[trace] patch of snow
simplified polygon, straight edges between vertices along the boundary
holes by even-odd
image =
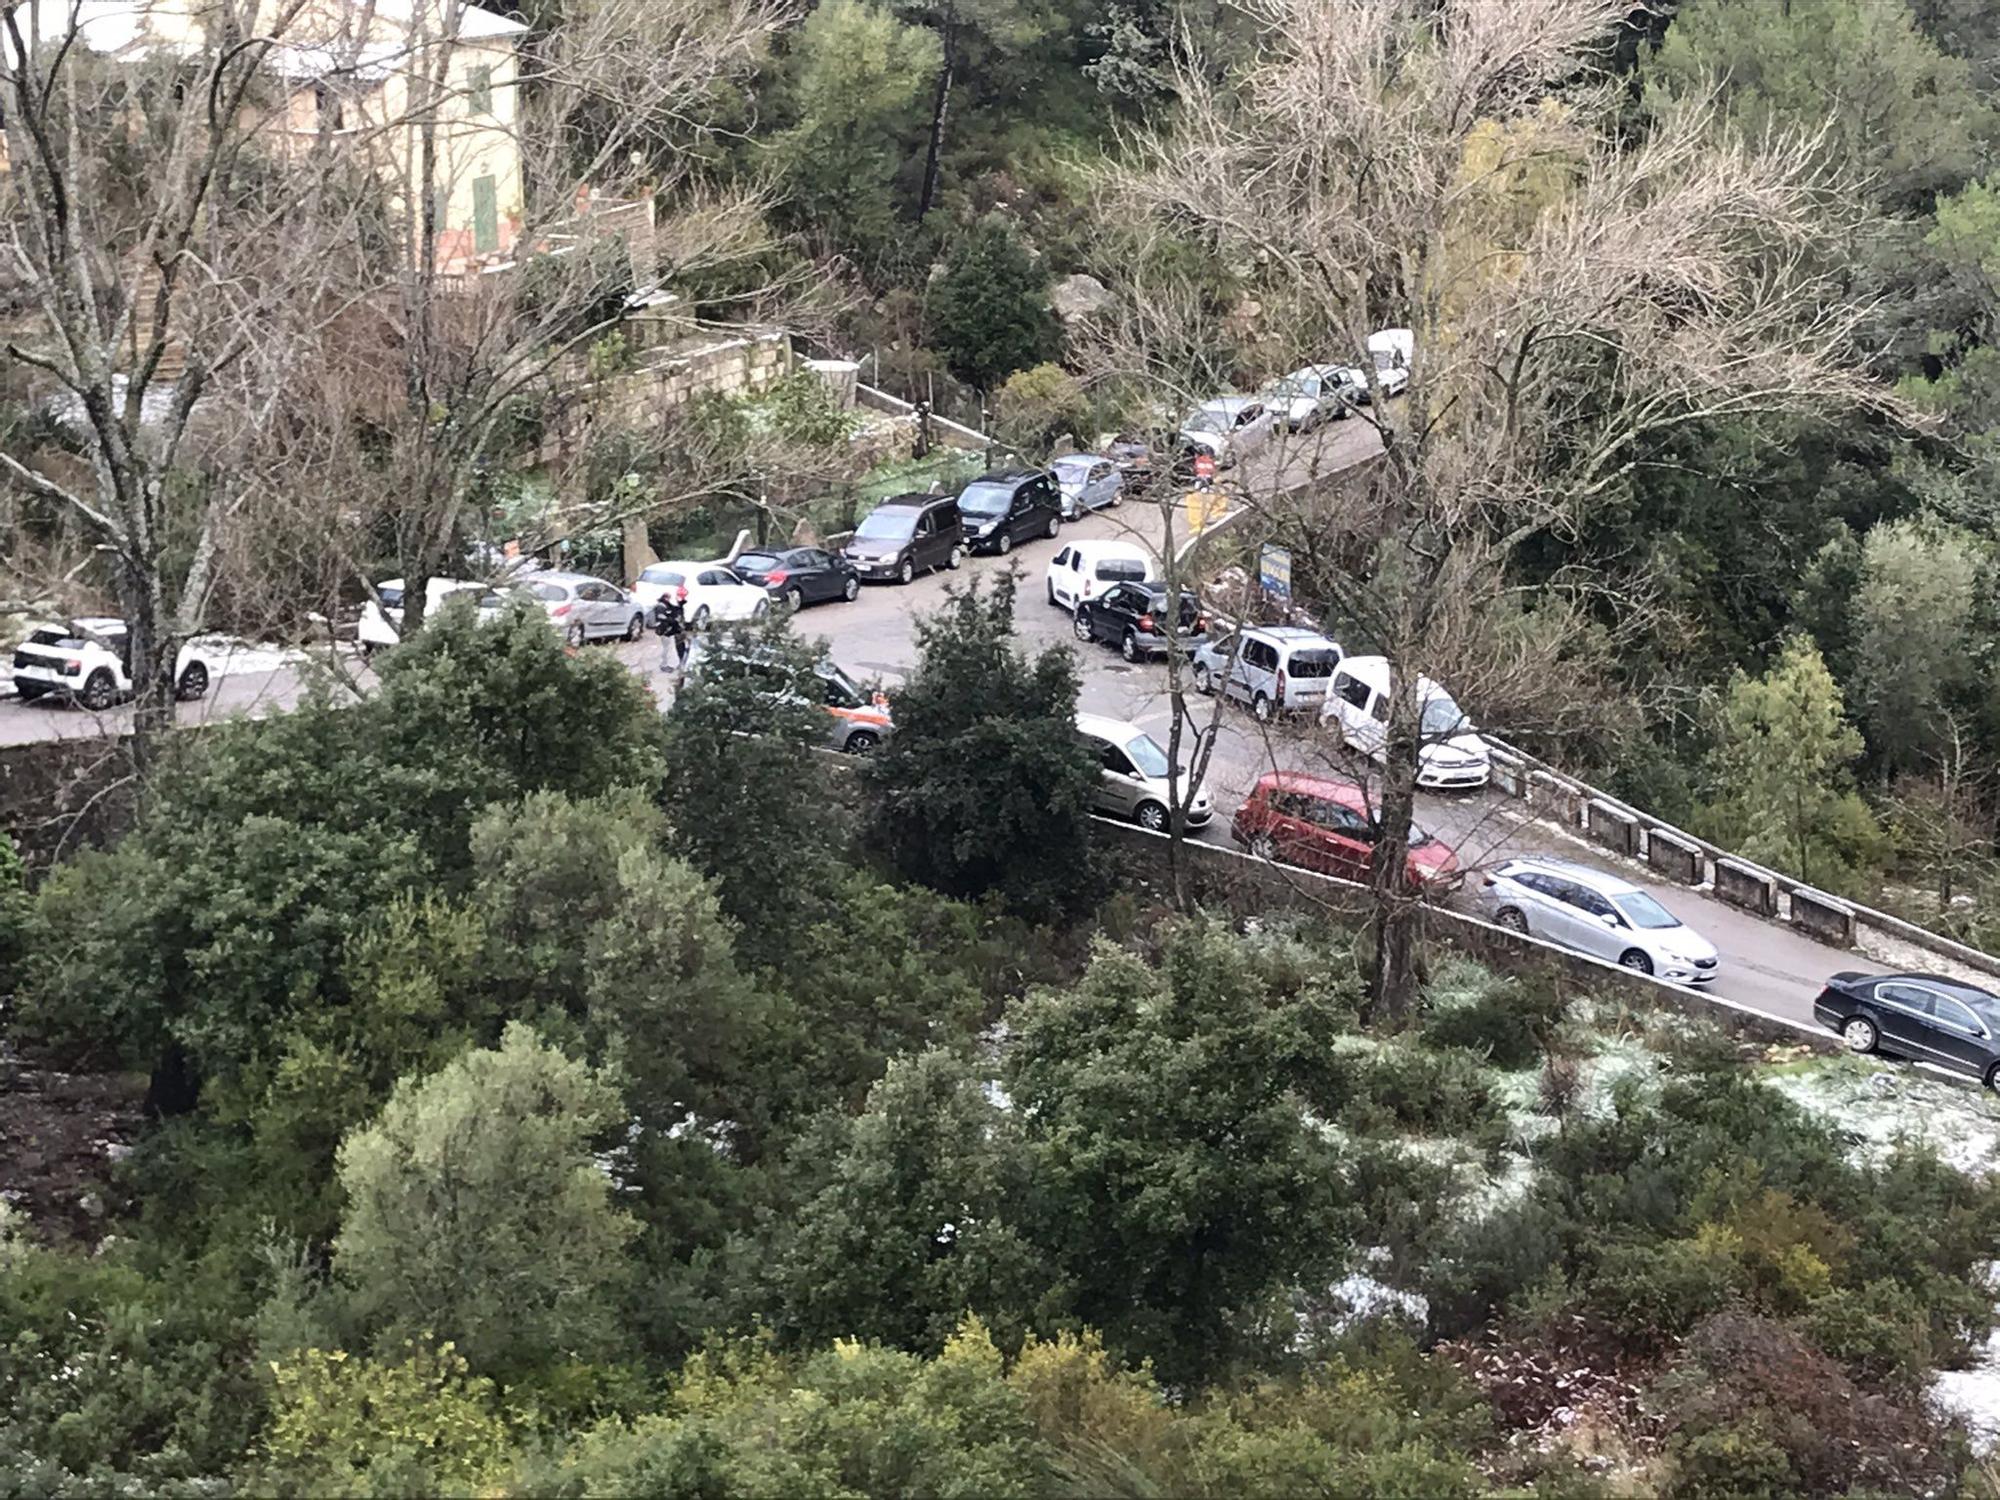
[[[1385,1317],[1405,1318],[1422,1328],[1428,1321],[1428,1300],[1420,1294],[1401,1291],[1363,1273],[1352,1273],[1329,1288],[1329,1295],[1348,1309],[1346,1316],[1339,1320],[1338,1328],[1342,1331],[1362,1323]]]
[[[1849,1057],[1815,1059],[1786,1072],[1764,1074],[1763,1083],[1849,1136],[1857,1160],[1876,1163],[1886,1158],[1900,1140],[1927,1144],[1946,1165],[1972,1176],[1988,1176],[2000,1168],[2000,1102],[1984,1091],[1976,1092],[1911,1069]]]
[[[254,643],[227,637],[204,636],[195,638],[190,644],[202,657],[208,666],[212,678],[261,672],[273,672],[296,666],[308,660],[310,654],[302,649]]]
[[[1965,1370],[1937,1372],[1930,1387],[1931,1400],[1944,1412],[1965,1422],[1975,1453],[1984,1456],[2000,1452],[2000,1329],[1996,1329],[1986,1342],[1975,1365]]]

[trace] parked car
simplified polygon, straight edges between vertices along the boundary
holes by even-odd
[[[863,519],[842,551],[861,579],[910,583],[918,571],[960,567],[966,550],[964,522],[955,497],[909,493],[885,500]]]
[[[1119,582],[1144,581],[1158,572],[1152,554],[1140,545],[1120,540],[1092,540],[1066,542],[1049,564],[1045,578],[1048,601],[1052,606],[1072,609]]]
[[[738,554],[731,567],[742,580],[762,586],[775,599],[796,610],[809,603],[856,599],[859,592],[858,574],[853,562],[814,546],[779,549],[755,549]]]
[[[35,625],[14,652],[12,665],[14,689],[23,702],[49,697],[77,703],[97,713],[132,695],[130,631],[124,620],[106,617],[82,617],[61,622]],[[200,699],[207,691],[211,680],[211,667],[202,648],[191,642],[182,647],[176,664],[175,693],[180,700]]]
[[[1551,855],[1512,858],[1491,869],[1472,891],[1470,903],[1476,913],[1494,923],[1673,982],[1701,985],[1713,982],[1720,970],[1716,948],[1644,891],[1623,877]]]
[[[1484,787],[1492,777],[1488,745],[1475,731],[1472,723],[1442,686],[1421,675],[1418,680],[1420,746],[1417,786],[1427,789],[1463,789]],[[1385,656],[1347,656],[1335,671],[1322,712],[1323,721],[1337,725],[1347,744],[1380,762],[1386,753],[1391,668]]]
[[[1256,397],[1234,395],[1214,398],[1191,412],[1182,422],[1178,436],[1183,449],[1210,455],[1221,468],[1233,465],[1263,446],[1273,434],[1275,421],[1272,412]]]
[[[670,559],[643,568],[632,590],[632,601],[640,608],[642,629],[645,614],[670,590],[685,590],[682,600],[688,623],[698,629],[713,621],[739,621],[760,618],[769,611],[770,595],[761,585],[743,580],[731,567],[720,563]]]
[[[1051,474],[1041,470],[1017,469],[992,472],[970,482],[958,495],[958,505],[972,550],[1006,554],[1017,544],[1039,537],[1054,539],[1059,534],[1062,521],[1060,493]]]
[[[1081,602],[1074,613],[1073,630],[1078,641],[1100,641],[1117,646],[1125,660],[1131,663],[1169,650],[1169,640],[1165,627],[1168,593],[1166,585],[1157,581],[1116,583],[1095,599]],[[1177,615],[1178,643],[1184,651],[1193,648],[1205,635],[1206,626],[1196,594],[1183,588],[1180,593]]]
[[[2000,997],[1973,985],[1932,975],[1905,973],[1876,975],[1850,971],[1833,974],[1814,1003],[1814,1018],[1840,1034],[1850,1050],[1859,1053],[1884,1052],[1977,1076],[1989,1089],[2000,1091]]]
[[[828,747],[855,755],[872,751],[891,733],[893,726],[886,694],[864,688],[828,657],[814,663],[818,700],[829,716]],[[785,666],[776,655],[752,643],[706,636],[696,638],[683,665],[684,681],[717,680],[732,676],[749,679],[762,693],[791,696],[797,691]]]
[[[1110,458],[1092,454],[1068,454],[1051,461],[1050,470],[1060,491],[1060,507],[1063,519],[1073,521],[1090,511],[1118,505],[1122,499],[1123,477],[1118,467]]]
[[[365,655],[393,647],[401,641],[404,617],[405,580],[397,577],[375,585],[380,604],[373,599],[364,604],[357,628],[357,639]],[[493,618],[505,603],[501,591],[488,584],[434,577],[427,581],[425,619],[433,617],[448,599],[465,594],[477,595],[475,606],[483,620]]]
[[[1397,396],[1407,387],[1414,350],[1412,332],[1408,329],[1386,329],[1368,336],[1367,346],[1374,368],[1374,381],[1385,396]]]
[[[1100,454],[1114,464],[1127,487],[1144,484],[1161,461],[1161,455],[1177,447],[1177,443],[1166,442],[1159,436],[1136,431],[1125,431],[1100,442]]]
[[[1351,880],[1368,881],[1379,833],[1379,820],[1363,788],[1350,782],[1298,772],[1274,771],[1265,773],[1233,817],[1232,832],[1235,841],[1256,856]],[[1455,889],[1464,877],[1455,851],[1423,829],[1412,826],[1407,857],[1407,876],[1413,886],[1429,896]]]
[[[1299,626],[1252,626],[1204,642],[1195,650],[1192,674],[1195,687],[1202,693],[1219,692],[1250,705],[1258,720],[1267,720],[1276,712],[1313,712],[1323,707],[1331,676],[1344,658],[1340,646],[1319,632]]]
[[[591,640],[620,638],[637,641],[644,632],[647,606],[615,585],[586,574],[546,571],[524,575],[511,587],[541,602],[550,618],[570,646],[580,646]]]
[[[1204,784],[1190,788],[1185,770],[1170,784],[1170,763],[1166,752],[1151,736],[1132,723],[1080,712],[1076,717],[1077,729],[1099,754],[1103,774],[1092,805],[1098,811],[1129,818],[1152,832],[1168,831],[1173,790],[1178,790],[1184,801],[1186,827],[1206,827],[1213,817],[1212,802]]]
[[[1367,383],[1362,373],[1344,365],[1307,366],[1273,383],[1264,396],[1266,404],[1289,431],[1298,433],[1329,420],[1343,420],[1351,415],[1355,406],[1367,401]]]

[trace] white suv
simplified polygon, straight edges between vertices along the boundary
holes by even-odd
[[[129,630],[124,621],[113,618],[81,618],[62,623],[36,626],[13,654],[13,679],[16,691],[24,702],[52,694],[77,703],[99,712],[132,695]],[[184,700],[201,698],[207,691],[212,677],[208,663],[193,642],[183,647],[177,664],[176,695]]]
[[[1543,855],[1508,859],[1486,874],[1481,884],[1470,888],[1474,911],[1491,922],[1670,981],[1697,985],[1711,983],[1718,975],[1718,954],[1713,945],[1678,920],[1647,893],[1621,877],[1567,860]]]

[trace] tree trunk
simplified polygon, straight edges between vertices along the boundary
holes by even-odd
[[[134,771],[142,780],[157,762],[160,739],[173,723],[178,645],[170,625],[157,561],[126,557],[120,561],[119,582],[120,605],[128,633],[128,670],[132,685],[133,723],[129,747]]]
[[[919,223],[926,217],[932,206],[936,189],[950,96],[956,65],[953,31],[948,26],[943,35],[943,59],[935,99],[924,174],[915,217]]]
[[[1408,864],[1420,743],[1415,715],[1413,684],[1396,683],[1377,816],[1378,827],[1371,868],[1374,907],[1371,926],[1375,948],[1370,986],[1369,1019],[1399,1022],[1412,1012],[1422,976],[1419,943],[1420,898],[1409,879]]]

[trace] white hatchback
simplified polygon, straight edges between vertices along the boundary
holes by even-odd
[[[35,626],[16,649],[11,663],[15,691],[24,703],[46,696],[101,711],[132,695],[133,683],[130,674],[130,635],[125,621],[115,618],[91,617]],[[181,649],[176,668],[175,693],[182,700],[201,698],[209,688],[212,673],[201,649],[191,642]]]
[[[1049,605],[1071,610],[1119,583],[1152,581],[1158,577],[1158,568],[1150,552],[1136,543],[1108,539],[1075,541],[1063,546],[1046,568],[1046,586]]]
[[[770,606],[770,592],[760,585],[747,582],[724,563],[670,560],[651,564],[642,570],[631,591],[632,597],[647,611],[671,589],[685,589],[682,597],[688,624],[699,628],[712,621],[738,621],[762,618]]]
[[[1469,890],[1475,913],[1499,925],[1672,982],[1701,985],[1713,982],[1719,971],[1718,950],[1644,891],[1623,878],[1570,860],[1546,856],[1528,856],[1503,861]]]

